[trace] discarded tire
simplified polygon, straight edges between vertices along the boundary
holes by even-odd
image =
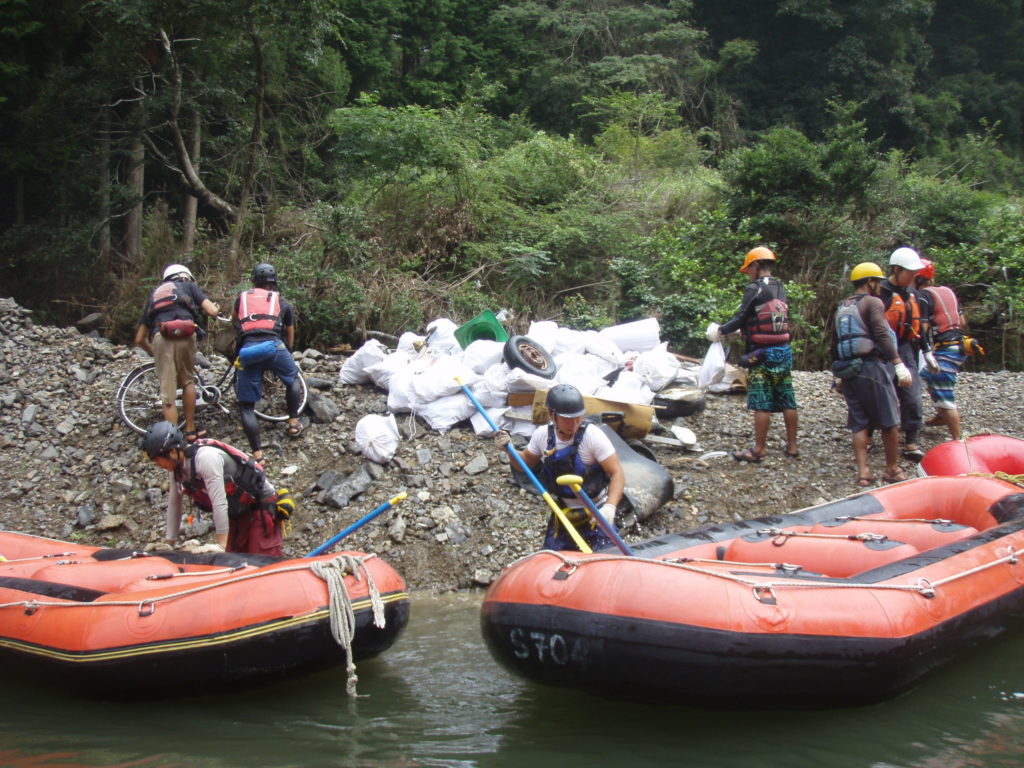
[[[706,394],[703,389],[696,387],[682,386],[663,390],[654,397],[652,405],[656,407],[656,413],[659,418],[672,418],[695,414],[705,409],[706,405]]]
[[[514,335],[504,345],[504,359],[507,365],[520,368],[531,374],[549,379],[555,377],[556,367],[550,354],[541,346],[526,336],[520,335]]]

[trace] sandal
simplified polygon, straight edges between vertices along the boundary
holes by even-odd
[[[884,473],[881,477],[882,481],[889,483],[895,483],[905,481],[908,479],[902,469],[894,473]]]
[[[297,422],[296,424],[289,424],[287,428],[286,434],[291,438],[297,438],[303,434],[305,428],[301,422]]]
[[[188,443],[192,443],[199,439],[204,439],[208,437],[208,432],[204,429],[199,428],[184,432],[184,438]]]
[[[759,463],[764,459],[764,454],[759,454],[748,448],[740,452],[736,452],[732,454],[735,460],[751,463]]]
[[[864,477],[858,477],[857,481],[857,485],[862,488],[869,487],[875,483],[877,479],[873,473],[872,475]]]
[[[901,456],[906,459],[913,462],[918,463],[922,460],[925,454],[920,448],[915,447],[913,448],[906,448],[901,451]]]
[[[799,450],[790,451],[788,448],[784,448],[783,453],[788,457],[792,459],[799,458],[800,454]]]

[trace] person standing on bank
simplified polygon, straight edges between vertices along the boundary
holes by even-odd
[[[880,266],[869,261],[854,267],[849,276],[855,292],[837,306],[833,325],[832,370],[837,379],[836,388],[846,400],[848,412],[847,427],[851,432],[859,486],[868,487],[877,480],[868,467],[868,447],[872,429],[881,430],[886,468],[882,478],[886,482],[898,482],[907,479],[899,464],[899,407],[893,377],[901,389],[910,386],[912,379],[911,372],[899,356],[893,331],[889,328],[883,303],[879,297],[884,274]]]
[[[163,421],[151,425],[143,438],[143,448],[152,461],[172,475],[166,514],[166,544],[173,546],[178,538],[182,517],[184,496],[190,497],[197,507],[212,514],[217,546],[223,551],[282,556],[282,532],[278,512],[280,499],[273,486],[267,481],[263,468],[243,452],[229,445],[213,440],[200,439],[188,446],[176,425]],[[283,503],[293,508],[294,504],[282,490]]]
[[[264,461],[259,425],[255,412],[255,405],[262,397],[262,381],[264,370],[271,369],[285,386],[286,403],[289,415],[287,433],[291,438],[302,435],[303,427],[298,420],[298,408],[302,398],[301,385],[298,380],[298,369],[291,353],[294,346],[295,331],[294,312],[292,307],[277,290],[277,275],[274,267],[266,262],[254,266],[252,277],[253,288],[240,293],[236,299],[232,315],[237,330],[239,370],[236,377],[236,393],[240,406],[241,421],[255,461]]]
[[[553,498],[566,508],[566,516],[587,544],[595,550],[613,545],[572,489],[555,483],[558,477],[569,474],[582,476],[582,488],[598,507],[600,513],[610,525],[615,526],[615,516],[625,488],[625,472],[611,442],[598,426],[584,423],[585,407],[582,394],[572,385],[558,384],[548,391],[546,401],[550,422],[536,429],[525,449],[518,453],[530,470],[539,470],[538,478]],[[578,546],[552,513],[549,519],[543,548],[553,550],[577,550]],[[509,432],[499,431],[495,433],[495,443],[504,450],[510,440]]]
[[[896,390],[900,408],[900,423],[904,438],[903,457],[919,463],[924,453],[917,444],[919,433],[923,424],[922,413],[921,384],[917,362],[917,351],[930,354],[921,325],[921,311],[917,292],[914,286],[915,275],[925,266],[918,252],[908,247],[900,247],[893,251],[890,257],[890,273],[888,278],[882,281],[879,295],[885,307],[888,324],[895,334],[900,358],[913,376],[910,386],[901,386]]]
[[[920,372],[936,411],[936,417],[924,423],[930,426],[946,425],[953,440],[959,440],[961,436],[960,416],[955,401],[954,390],[958,373],[967,358],[964,347],[966,322],[959,302],[951,287],[933,285],[935,270],[934,264],[926,259],[921,259],[924,266],[916,275],[915,282],[921,301],[922,320],[926,326],[926,334],[933,349],[927,367]]]
[[[207,298],[196,284],[190,269],[180,264],[172,264],[164,270],[162,281],[153,291],[145,304],[133,342],[153,357],[159,382],[163,418],[176,426],[180,420],[176,403],[177,389],[181,388],[185,427],[184,437],[189,442],[206,435],[205,430],[197,430],[195,423],[196,391],[194,379],[199,313],[203,312],[214,318],[220,311],[219,306]]]
[[[750,281],[745,289],[739,309],[731,319],[720,326],[714,323],[708,326],[707,339],[713,343],[738,330],[742,330],[746,353],[741,359],[741,365],[749,368],[747,408],[754,413],[754,446],[733,454],[734,459],[753,463],[761,462],[766,454],[766,442],[772,412],[782,412],[786,435],[785,455],[791,458],[799,457],[797,442],[798,415],[793,385],[787,298],[784,285],[770,274],[777,256],[767,247],[756,247],[747,253],[740,270],[749,276]]]

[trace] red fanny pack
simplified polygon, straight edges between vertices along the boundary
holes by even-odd
[[[176,320],[166,321],[159,324],[159,331],[162,336],[169,339],[181,339],[190,337],[195,333],[196,325],[194,321],[189,319],[174,319]]]

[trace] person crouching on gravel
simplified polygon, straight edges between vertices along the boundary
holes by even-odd
[[[281,557],[283,539],[279,509],[282,502],[289,511],[294,504],[283,490],[280,498],[272,485],[268,482],[261,466],[245,453],[231,446],[214,440],[200,439],[191,445],[187,444],[180,430],[170,422],[162,421],[149,426],[141,445],[151,460],[172,475],[166,517],[166,542],[173,547],[180,531],[184,497],[188,496],[199,509],[212,513],[218,551],[240,552]]]
[[[906,477],[899,464],[900,410],[893,379],[903,388],[912,384],[911,373],[899,355],[894,334],[888,324],[883,303],[879,296],[884,273],[879,265],[866,261],[854,267],[849,276],[855,292],[838,304],[833,323],[832,366],[836,390],[845,398],[848,410],[847,427],[851,432],[859,486],[868,487],[877,480],[868,467],[868,447],[872,429],[881,430],[886,468],[882,478],[886,482],[904,481]]]
[[[560,384],[550,388],[546,397],[550,423],[536,429],[527,446],[519,455],[531,470],[539,470],[538,478],[545,488],[566,510],[566,516],[585,542],[594,550],[614,545],[571,489],[557,484],[557,478],[564,475],[577,475],[583,478],[582,488],[598,507],[600,513],[610,525],[615,526],[615,516],[625,488],[625,473],[612,443],[597,425],[584,424],[585,406],[582,395],[572,385]],[[579,550],[576,543],[552,513],[549,519],[543,548],[553,550]],[[504,450],[511,440],[508,432],[499,430],[495,435],[495,443]]]
[[[754,446],[732,454],[734,459],[753,463],[761,462],[766,454],[766,441],[772,412],[781,412],[786,430],[785,455],[791,458],[799,457],[797,442],[798,415],[793,384],[787,298],[784,285],[770,274],[776,255],[767,247],[756,247],[747,253],[740,270],[749,276],[750,281],[745,289],[739,310],[729,321],[720,326],[712,322],[707,329],[707,339],[713,343],[736,331],[742,330],[747,351],[740,364],[749,368],[747,408],[754,413]]]

